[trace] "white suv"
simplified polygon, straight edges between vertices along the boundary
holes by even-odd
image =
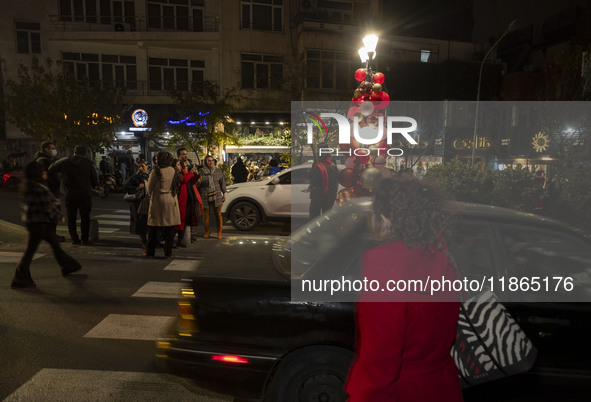
[[[308,189],[310,181],[311,164],[305,164],[286,169],[272,176],[267,177],[259,181],[234,184],[227,187],[226,200],[222,207],[222,212],[225,222],[228,218],[236,229],[246,231],[254,229],[263,220],[277,220],[294,218],[307,219],[309,214],[309,206],[310,202]]]

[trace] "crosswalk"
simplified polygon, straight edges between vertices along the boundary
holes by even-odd
[[[98,220],[99,226],[99,234],[109,234],[116,233],[119,235],[128,233],[130,238],[136,236],[129,233],[130,217],[130,211],[127,209],[119,209],[115,210],[111,209],[106,210],[94,209],[93,208],[91,218]],[[57,230],[58,234],[68,237],[68,226],[64,224],[62,225],[58,225]],[[80,223],[78,219],[78,231]],[[106,211],[104,213],[100,211]]]
[[[189,385],[189,381],[172,375],[149,372],[130,372],[99,370],[71,369],[62,369],[47,367],[40,370],[19,388],[5,399],[5,401],[39,400],[114,401],[162,401],[166,400],[212,402],[226,402],[232,399],[212,395]],[[100,339],[115,342],[119,340],[132,341],[154,341],[163,336],[176,319],[176,316],[169,316],[142,314],[122,314],[113,306],[114,311],[107,314],[82,336],[85,339]],[[167,299],[177,299],[180,295],[182,283],[178,282],[154,281],[147,277],[145,282],[129,295],[129,298],[150,300]],[[169,262],[162,270],[182,272],[198,269],[200,260],[178,258]],[[37,258],[45,256],[41,253]]]

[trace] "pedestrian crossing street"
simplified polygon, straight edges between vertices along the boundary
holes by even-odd
[[[45,368],[38,372],[4,401],[41,400],[57,401],[62,400],[89,401],[169,401],[227,402],[232,399],[213,396],[190,385],[189,381],[167,374],[144,372],[130,372],[91,370],[80,370]],[[95,338],[112,340],[155,341],[163,335],[177,317],[169,316],[118,314],[114,313],[106,316],[85,334],[83,338]],[[182,284],[178,282],[167,282],[147,281],[129,297],[135,298],[158,299],[179,299]],[[191,271],[199,268],[200,261],[193,259],[174,259],[163,269],[167,271]],[[36,259],[45,255],[40,253]]]

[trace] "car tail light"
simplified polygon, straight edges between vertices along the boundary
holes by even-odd
[[[10,176],[10,174],[6,173],[8,174],[4,174],[3,177],[3,183],[6,187],[6,183],[8,179]]]
[[[240,356],[232,355],[212,355],[212,360],[215,361],[219,361],[227,363],[240,363],[245,364],[249,363],[249,359]]]

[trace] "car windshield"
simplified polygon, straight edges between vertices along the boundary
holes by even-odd
[[[348,240],[364,231],[366,224],[366,217],[372,201],[368,198],[363,198],[343,205],[334,207],[327,213],[316,218],[298,229],[274,251],[276,267],[285,277],[293,279],[302,279],[312,275],[315,265],[321,266],[320,261],[329,254],[334,254],[337,248],[348,249]],[[327,268],[324,264],[322,269]]]

